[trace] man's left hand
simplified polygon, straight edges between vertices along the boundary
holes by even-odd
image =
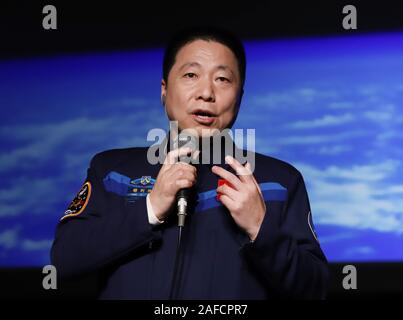
[[[220,200],[230,212],[233,218],[240,228],[246,232],[251,240],[255,240],[266,212],[266,206],[260,188],[251,171],[251,167],[249,163],[244,166],[239,163],[236,159],[228,155],[225,159],[228,164],[234,169],[238,176],[218,166],[213,166],[211,171],[215,174],[228,181],[233,187],[233,188],[225,184],[218,187],[217,192],[221,193]]]

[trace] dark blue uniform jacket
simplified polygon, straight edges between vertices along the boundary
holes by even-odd
[[[254,175],[260,186],[266,202],[267,210],[256,240],[251,242],[245,232],[238,227],[228,211],[216,198],[217,176],[211,172],[211,165],[197,165],[196,201],[187,217],[182,236],[181,270],[175,298],[182,299],[266,299],[280,297],[324,299],[328,275],[327,262],[318,242],[313,227],[308,197],[302,175],[293,167],[282,161],[256,153]],[[176,213],[172,213],[163,224],[155,226],[149,224],[145,196],[150,191],[162,165],[150,165],[147,160],[147,148],[131,148],[105,151],[94,156],[91,162],[85,184],[58,225],[51,253],[51,260],[62,278],[94,272],[102,274],[103,281],[99,298],[110,299],[168,299],[171,287],[178,233]]]

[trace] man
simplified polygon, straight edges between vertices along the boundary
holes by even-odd
[[[174,161],[177,157],[195,154],[190,148],[170,149],[167,137],[163,164],[149,164],[146,147],[106,151],[96,155],[91,162],[86,181],[59,224],[51,254],[53,262],[62,278],[97,271],[105,278],[99,298],[111,299],[265,299],[279,297],[302,298],[324,298],[328,275],[327,263],[314,233],[308,197],[302,176],[294,167],[282,161],[255,153],[254,171],[249,162],[242,164],[223,149],[220,165],[206,164],[191,165]],[[183,32],[174,37],[165,51],[161,96],[169,120],[176,120],[180,130],[193,129],[203,141],[215,142],[214,130],[230,129],[236,118],[241,103],[246,65],[243,46],[239,41],[224,31],[206,29]],[[192,188],[196,195],[187,217],[181,240],[179,263],[175,262],[178,234],[175,202],[178,191],[183,188]],[[217,187],[219,180],[225,182]]]

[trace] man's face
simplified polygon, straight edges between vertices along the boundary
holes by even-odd
[[[237,114],[240,102],[241,81],[236,58],[232,51],[227,47],[217,42],[200,40],[196,40],[184,46],[178,51],[175,62],[168,76],[168,84],[162,79],[161,95],[166,97],[166,109],[168,117],[172,121],[176,120],[180,129],[192,128],[197,130],[198,134],[201,135],[204,128],[204,136],[211,135],[206,129],[217,129],[222,130],[228,127]]]

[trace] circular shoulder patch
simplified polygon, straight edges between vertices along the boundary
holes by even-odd
[[[87,205],[91,195],[91,184],[90,182],[86,182],[82,187],[70,204],[68,208],[65,212],[64,214],[66,214],[60,219],[62,220],[67,217],[77,216],[82,213]]]

